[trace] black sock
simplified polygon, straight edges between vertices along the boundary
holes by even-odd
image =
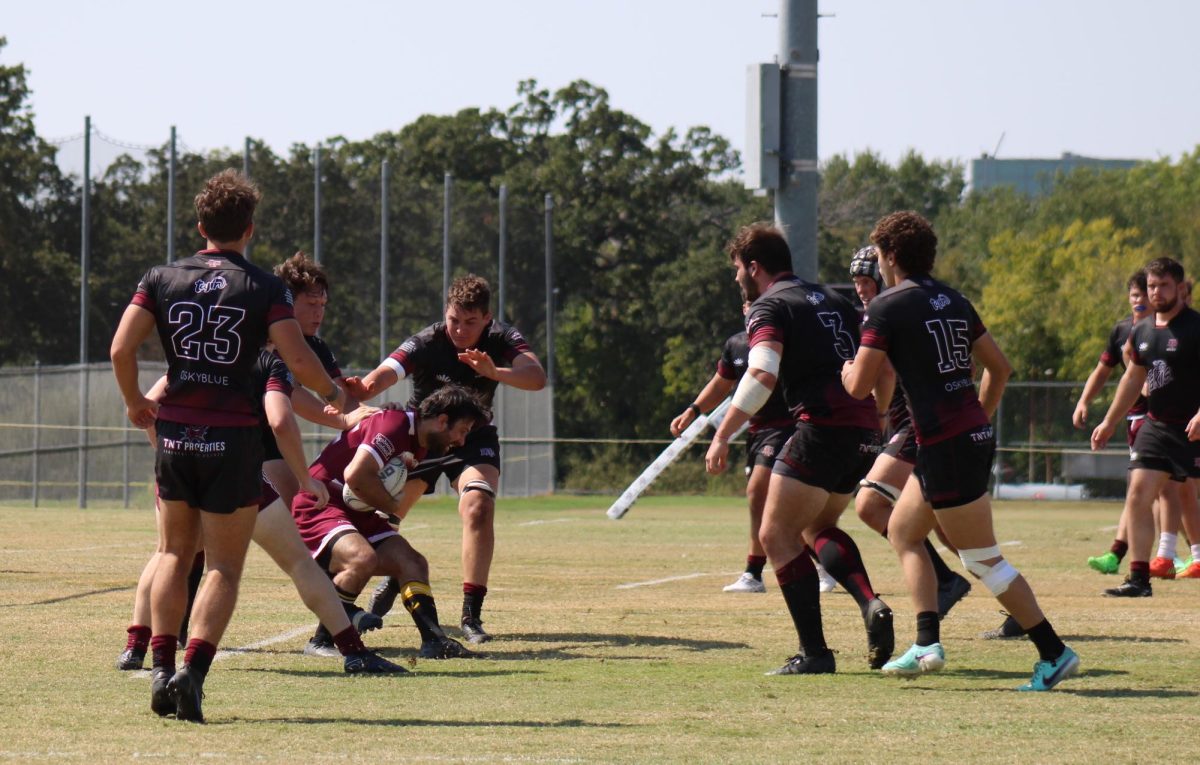
[[[462,619],[480,620],[481,616],[482,606],[487,593],[487,586],[464,582],[463,587]]]
[[[310,643],[321,645],[333,645],[333,637],[329,630],[323,624],[319,623],[310,641]]]
[[[823,633],[820,604],[819,581],[816,570],[807,556],[803,554],[776,571],[776,575],[788,609],[799,637],[801,649],[805,656],[814,656],[823,655],[828,649]]]
[[[359,593],[352,593],[335,584],[334,588],[342,604],[347,617],[352,619],[355,614],[363,609],[357,607],[356,602]]]
[[[1058,636],[1048,620],[1044,619],[1041,622],[1027,630],[1027,635],[1037,648],[1041,661],[1055,661],[1061,656],[1065,649],[1065,645]]]
[[[923,542],[932,562],[937,580],[939,584],[953,580],[955,576],[955,572],[949,568],[928,538]]]
[[[762,573],[766,562],[766,556],[755,556],[751,555],[747,557],[747,563],[745,571],[755,578],[761,581],[762,577]]]
[[[935,611],[918,612],[916,621],[917,626],[916,644],[923,646],[928,646],[940,641],[940,621],[938,613]]]
[[[814,541],[814,546],[819,561],[830,575],[850,593],[864,613],[870,600],[875,599],[876,595],[872,588],[857,546],[845,532],[836,527],[830,527],[819,533]]]
[[[423,643],[445,637],[445,633],[440,626],[435,603],[429,584],[424,582],[411,581],[401,586],[401,596],[403,605],[409,613],[420,634]]]

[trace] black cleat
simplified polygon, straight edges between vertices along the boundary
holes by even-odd
[[[382,628],[383,624],[383,620],[381,616],[366,610],[356,609],[350,619],[352,624],[357,631],[361,634],[374,630]]]
[[[485,631],[479,618],[475,617],[463,617],[460,626],[463,636],[469,643],[476,644],[487,642],[492,640],[492,636]]]
[[[1129,575],[1120,586],[1106,589],[1104,594],[1109,597],[1125,597],[1129,598],[1140,597],[1152,597],[1153,594],[1151,585],[1149,581],[1138,581]]]
[[[350,654],[344,657],[344,671],[348,674],[410,674],[405,668],[382,657],[370,650],[358,653]]]
[[[374,589],[368,603],[368,611],[379,617],[383,617],[391,611],[395,601],[400,592],[400,585],[398,579],[394,577],[388,577]]]
[[[127,648],[118,658],[116,662],[116,668],[123,671],[132,670],[140,670],[143,668],[146,651],[144,648]]]
[[[442,637],[422,642],[418,655],[421,658],[439,660],[443,659],[466,658],[478,658],[480,655],[466,648],[459,642],[448,637]]]
[[[176,719],[201,723],[205,722],[201,707],[203,697],[203,676],[192,671],[186,664],[168,683],[167,690],[174,695],[176,703]]]
[[[949,580],[939,583],[937,596],[939,618],[944,618],[957,603],[970,592],[972,585],[968,579],[954,572]]]
[[[998,628],[984,632],[981,636],[984,639],[1010,639],[1022,637],[1026,634],[1024,630],[1013,616],[1004,612],[1000,612],[1006,615],[1005,621]]]
[[[159,716],[166,716],[176,712],[176,701],[173,688],[170,684],[171,674],[165,668],[156,668],[152,670],[151,697],[150,706],[152,711]]]
[[[867,630],[868,646],[868,661],[871,669],[880,669],[890,659],[895,647],[893,617],[892,611],[882,600],[875,598],[868,602],[864,622]]]
[[[807,656],[803,654],[798,654],[792,657],[780,668],[764,673],[769,676],[780,675],[813,674],[831,674],[836,672],[836,664],[833,652],[827,649],[824,653]]]

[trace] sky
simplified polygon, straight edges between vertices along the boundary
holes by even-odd
[[[400,128],[422,114],[449,114],[466,107],[507,107],[515,103],[517,82],[531,78],[552,89],[583,78],[608,90],[612,103],[659,132],[704,124],[743,149],[746,131],[746,68],[778,55],[780,0],[448,0],[419,2],[374,0],[182,3],[154,1],[0,0],[0,34],[9,38],[0,61],[28,67],[37,131],[50,140],[82,133],[85,114],[103,134],[134,145],[161,145],[174,124],[188,149],[241,147],[246,136],[265,141],[278,153],[338,135],[357,140]],[[1175,158],[1200,144],[1200,47],[1193,38],[1200,27],[1200,4],[1186,0],[909,0],[820,0],[818,149],[821,159],[871,150],[894,162],[911,148],[929,158],[964,161],[996,150],[1001,158],[1060,156],[1064,152],[1108,158]],[[81,165],[81,141],[63,143],[61,163],[74,171]],[[94,142],[94,164],[101,167],[122,149]]]

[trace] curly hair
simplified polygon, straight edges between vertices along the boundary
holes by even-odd
[[[732,261],[737,260],[747,267],[752,262],[757,262],[766,273],[771,275],[792,271],[792,261],[791,252],[783,233],[779,228],[768,222],[759,222],[741,228],[726,246],[726,251]]]
[[[326,273],[322,266],[309,258],[303,251],[298,251],[296,254],[274,267],[274,274],[280,278],[294,295],[298,295],[318,290],[328,294],[329,290],[329,285]]]
[[[870,240],[879,248],[880,252],[893,255],[900,268],[907,274],[927,274],[932,271],[936,255],[937,238],[929,221],[914,211],[901,211],[889,214],[877,222],[870,236]]]
[[[453,306],[467,311],[478,310],[485,315],[489,310],[491,292],[489,283],[483,278],[473,274],[469,274],[452,281],[447,296],[447,306]]]
[[[430,419],[445,413],[450,424],[465,419],[471,420],[477,425],[482,425],[491,421],[492,413],[490,408],[483,404],[475,393],[460,385],[448,384],[438,389],[423,400],[417,408],[422,419]]]
[[[1160,257],[1151,261],[1146,265],[1144,270],[1147,276],[1152,275],[1161,278],[1165,276],[1169,276],[1177,283],[1182,283],[1185,278],[1185,273],[1184,268],[1181,263],[1169,257]]]
[[[216,242],[234,242],[241,239],[251,225],[256,207],[261,199],[261,193],[256,185],[236,170],[227,169],[208,179],[203,189],[194,199],[198,220],[209,240]]]

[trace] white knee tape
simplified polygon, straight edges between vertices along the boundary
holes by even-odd
[[[998,545],[987,548],[964,549],[959,551],[960,558],[968,571],[978,578],[995,597],[1004,594],[1015,579],[1019,576],[1019,572],[1006,560],[1002,558]],[[1001,556],[1001,560],[993,565],[987,565],[984,561]]]
[[[462,494],[472,491],[478,491],[485,494],[490,497],[494,498],[496,493],[487,481],[481,480],[472,480],[467,483],[462,490]]]
[[[874,491],[886,499],[890,503],[894,505],[897,501],[901,491],[895,487],[885,483],[868,479],[862,479],[859,483],[860,487],[866,488]]]

